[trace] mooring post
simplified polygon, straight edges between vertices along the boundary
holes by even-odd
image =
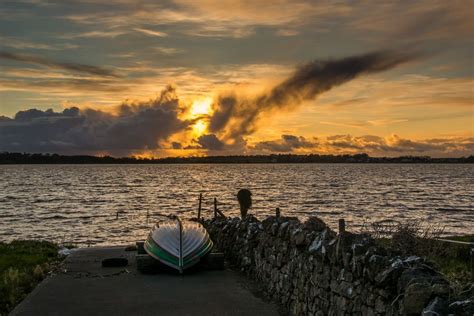
[[[119,215],[119,211],[117,211],[116,214],[116,220],[118,220]]]
[[[197,215],[198,220],[201,220],[201,216],[202,200],[202,193],[200,193],[199,198],[198,213],[198,217]]]
[[[345,228],[346,230],[345,224],[345,220],[343,219],[339,219],[338,223],[339,228],[339,232],[336,245],[336,258],[341,258],[344,263],[347,258],[347,253],[343,250],[345,249],[344,245],[346,244],[345,239],[346,239]]]
[[[226,217],[222,211],[218,209],[216,210],[218,214],[218,215],[222,217],[222,218],[226,218]]]
[[[339,234],[341,234],[345,232],[345,220],[343,219],[339,219]]]
[[[276,218],[280,218],[281,212],[280,214],[280,210],[277,206],[275,213]]]
[[[217,198],[214,198],[214,218],[218,217],[217,216]]]

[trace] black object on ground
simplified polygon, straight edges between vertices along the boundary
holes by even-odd
[[[144,248],[144,242],[142,241],[138,241],[136,242],[137,250],[137,254],[147,254]]]
[[[124,258],[107,258],[102,260],[102,267],[123,267],[128,265],[128,259]]]
[[[127,245],[129,246],[125,247],[125,251],[137,251],[137,246],[135,245]]]

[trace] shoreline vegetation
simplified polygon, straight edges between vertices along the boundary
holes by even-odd
[[[365,154],[345,155],[328,155],[310,154],[306,155],[286,154],[258,155],[210,156],[175,157],[157,158],[123,157],[76,155],[71,156],[45,153],[18,153],[0,152],[0,164],[201,164],[209,164],[274,163],[356,163],[448,163],[474,163],[474,154],[467,157],[451,158],[434,158],[427,156],[374,157]]]
[[[46,241],[24,240],[19,240],[8,243],[0,242],[0,315],[6,315],[34,289],[61,260],[58,254],[59,245]]]

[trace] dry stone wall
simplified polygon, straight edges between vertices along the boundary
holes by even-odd
[[[337,234],[318,218],[311,218],[302,224],[297,218],[285,217],[270,217],[262,221],[250,216],[242,220],[238,218],[227,219],[217,218],[204,223],[217,246],[224,253],[226,260],[259,283],[266,296],[282,305],[293,315],[425,315],[472,314],[472,301],[458,302],[450,302],[450,287],[445,279],[420,257],[402,257],[383,248],[377,247],[369,236],[344,232]]]

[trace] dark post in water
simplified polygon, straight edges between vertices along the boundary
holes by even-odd
[[[198,213],[198,220],[202,219],[201,218],[202,201],[202,193],[200,193],[199,198]]]
[[[217,216],[217,198],[214,198],[214,218],[218,217]]]

